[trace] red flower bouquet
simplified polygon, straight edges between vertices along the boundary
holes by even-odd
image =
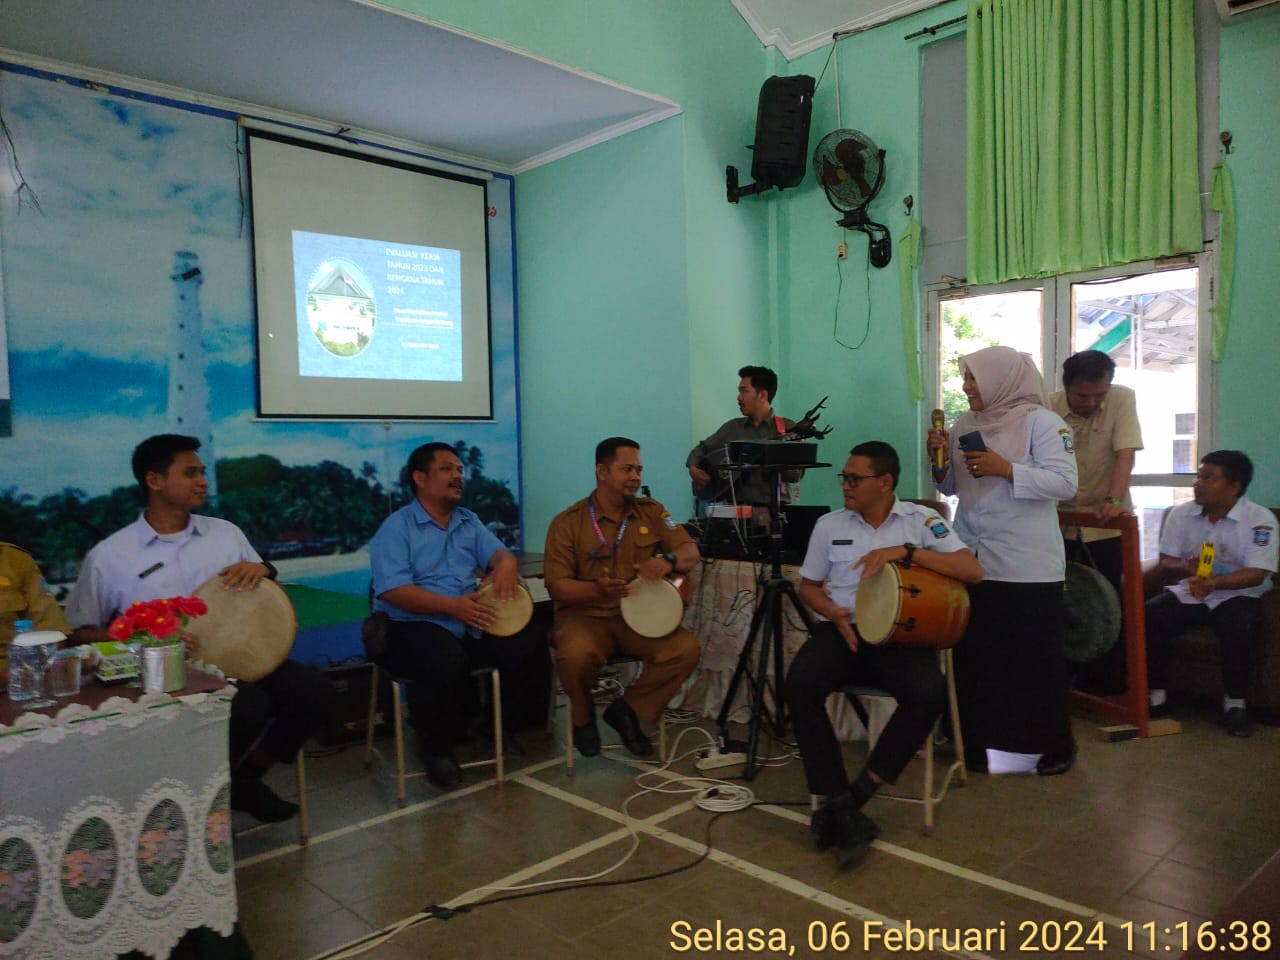
[[[173,597],[136,602],[113,620],[108,629],[109,636],[114,640],[126,643],[136,643],[143,647],[157,646],[176,641],[177,635],[194,618],[207,613],[208,608],[205,602],[197,597]]]

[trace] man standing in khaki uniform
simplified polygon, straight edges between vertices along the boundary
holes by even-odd
[[[699,641],[681,626],[663,638],[647,638],[636,633],[621,618],[620,603],[636,577],[651,581],[691,569],[702,559],[695,543],[658,501],[638,496],[642,467],[638,442],[622,437],[610,437],[596,445],[596,490],[555,517],[548,530],[545,548],[545,583],[555,604],[553,639],[558,675],[571,704],[574,744],[583,756],[595,756],[601,748],[591,696],[600,669],[614,655],[636,656],[644,663],[639,679],[604,712],[604,718],[621,736],[626,747],[636,756],[650,756],[654,748],[638,722],[656,723],[665,706],[699,662]]]
[[[42,574],[31,555],[21,548],[6,542],[0,542],[0,678],[7,682],[8,672],[8,648],[13,638],[15,621],[24,619],[32,621],[34,630],[54,630],[70,635],[71,629],[56,600],[47,593]]]
[[[1078,470],[1078,490],[1074,499],[1060,503],[1060,510],[1089,511],[1106,520],[1133,512],[1129,486],[1137,451],[1143,447],[1134,390],[1112,383],[1116,364],[1105,352],[1087,349],[1071,356],[1063,362],[1063,389],[1049,396],[1049,406],[1072,430]],[[1114,588],[1118,597],[1124,597],[1121,588],[1122,556],[1120,532],[1115,530],[1064,527],[1067,560],[1088,564],[1089,559]],[[1073,685],[1099,693],[1118,693],[1125,687],[1123,645],[1118,643],[1102,656],[1075,666]]]

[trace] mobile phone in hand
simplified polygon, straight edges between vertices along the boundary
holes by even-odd
[[[979,431],[973,431],[959,437],[957,442],[961,451],[966,453],[975,452],[983,452],[987,449]]]

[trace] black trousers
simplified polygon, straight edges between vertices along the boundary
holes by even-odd
[[[488,635],[455,637],[449,630],[429,621],[392,621],[388,624],[386,668],[409,681],[406,694],[410,724],[419,736],[425,754],[442,754],[467,737],[468,720],[478,709],[478,691],[469,673],[480,667],[497,667],[500,676],[504,718],[513,716],[523,695],[520,686],[532,677],[545,677],[549,659],[545,638],[530,630],[508,638]]]
[[[893,783],[921,745],[946,705],[946,686],[934,651],[914,648],[860,644],[857,653],[851,651],[833,624],[823,621],[816,623],[810,637],[795,656],[785,680],[785,695],[811,794],[831,795],[848,788],[839,745],[826,709],[828,695],[850,684],[860,683],[885,689],[896,699],[898,705],[865,763],[867,768],[885,782]]]
[[[1228,698],[1245,699],[1255,674],[1257,636],[1261,612],[1260,598],[1235,597],[1225,601],[1211,610],[1203,603],[1183,603],[1172,593],[1165,591],[1145,603],[1148,686],[1153,689],[1167,689],[1172,642],[1182,631],[1197,625],[1210,625],[1217,640],[1221,661],[1224,692]]]
[[[286,659],[276,670],[256,682],[239,681],[230,712],[230,747],[232,768],[236,767],[261,736],[259,747],[277,761],[291,763],[307,739],[333,720],[335,695],[332,687],[320,670]]]
[[[1063,583],[1022,583],[985,581],[969,587],[971,614],[968,628],[954,655],[963,736],[967,750],[995,749],[1021,753],[1065,753],[1075,748],[1068,713],[1069,695],[1062,639],[1063,615]]]

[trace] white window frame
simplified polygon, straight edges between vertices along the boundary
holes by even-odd
[[[923,350],[926,409],[940,408],[939,371],[941,356],[940,313],[943,301],[1025,290],[1042,289],[1042,351],[1046,388],[1050,393],[1061,388],[1061,364],[1072,352],[1071,288],[1073,284],[1194,267],[1198,269],[1197,323],[1198,327],[1198,383],[1196,437],[1198,455],[1215,450],[1216,416],[1216,365],[1209,359],[1212,339],[1212,308],[1216,292],[1214,265],[1211,251],[1143,261],[1102,269],[1043,278],[977,286],[954,282],[926,285],[924,298],[926,308],[923,320]],[[1195,477],[1194,471],[1186,474],[1133,474],[1130,486],[1192,487]],[[934,488],[928,462],[921,463],[921,490]]]

